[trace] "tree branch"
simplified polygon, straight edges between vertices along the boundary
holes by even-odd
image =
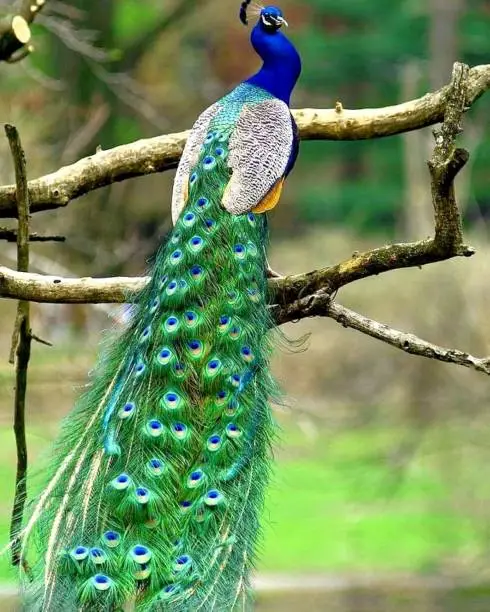
[[[17,464],[15,493],[10,528],[10,537],[13,541],[21,527],[27,491],[26,484],[27,462],[28,464],[25,424],[25,403],[27,383],[27,373],[31,350],[30,305],[28,301],[19,301],[12,342],[11,357],[12,364],[16,355],[15,365],[16,381],[15,388],[14,429],[17,453]],[[15,127],[11,125],[6,125],[5,130],[9,143],[15,167],[16,185],[16,195],[18,207],[17,260],[19,273],[27,273],[29,265],[29,197],[27,183],[25,155],[21,145],[19,135]],[[21,550],[20,543],[16,540],[12,547],[12,564],[18,566],[21,562]]]
[[[48,175],[29,181],[29,190],[31,201],[31,213],[66,206],[70,201],[91,191],[125,179],[164,171],[176,167],[189,132],[183,132],[138,141],[94,154]],[[347,110],[343,109],[306,109],[293,111],[302,139],[357,140],[389,136],[435,124],[443,120],[452,85],[448,85],[433,93],[427,94],[421,98],[394,106],[377,109]],[[465,112],[490,86],[490,64],[470,68],[465,75],[465,92],[464,108]],[[0,186],[0,217],[16,217],[15,185]]]
[[[306,316],[322,316],[331,318],[344,327],[353,329],[390,345],[407,353],[458,365],[484,373],[490,376],[490,357],[478,358],[460,350],[441,347],[424,340],[412,334],[395,329],[357,313],[331,300],[330,296],[324,292],[318,292],[312,296],[300,299],[286,308],[274,306],[274,314],[278,325]]]
[[[29,233],[29,242],[47,242],[51,241],[56,242],[65,242],[66,238],[60,235],[42,235],[35,233]],[[18,237],[18,233],[16,230],[7,228],[0,227],[0,239],[9,242],[17,242]]]

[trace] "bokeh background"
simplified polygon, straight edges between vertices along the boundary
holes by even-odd
[[[490,607],[490,391],[488,378],[473,371],[409,356],[325,319],[304,321],[283,329],[291,339],[309,335],[300,352],[277,351],[273,366],[287,399],[275,412],[281,427],[275,476],[268,497],[262,555],[257,578],[260,610],[399,611],[488,611]],[[248,33],[237,20],[238,0],[49,0],[33,27],[35,53],[16,65],[0,65],[0,121],[15,123],[21,134],[32,179],[102,148],[189,128],[197,114],[257,68],[258,60],[248,45]],[[304,70],[292,104],[296,107],[332,107],[338,99],[347,108],[380,107],[417,97],[448,82],[455,59],[474,65],[490,62],[490,2],[486,0],[305,0],[280,2],[290,23],[289,34],[302,54]],[[427,159],[433,146],[430,129],[416,133],[366,142],[305,142],[280,205],[271,215],[271,267],[286,275],[338,262],[354,252],[392,241],[427,237],[432,229]],[[472,159],[456,181],[468,241],[478,249],[474,258],[393,272],[341,289],[338,301],[362,313],[435,342],[484,356],[490,354],[490,249],[488,241],[490,209],[490,98],[487,94],[468,113],[461,143],[469,148]],[[45,244],[32,246],[31,270],[44,273],[99,276],[144,274],[149,259],[170,227],[170,200],[173,172],[122,182],[72,202],[67,208],[34,216],[33,230],[63,233],[68,239],[64,245]],[[28,441],[32,465],[54,435],[93,365],[101,330],[121,323],[119,307],[44,305],[32,305],[34,333],[53,342],[53,348],[34,345],[28,385]],[[6,541],[14,481],[15,453],[11,429],[14,371],[7,363],[16,304],[0,302],[0,541]],[[13,182],[12,165],[6,140],[0,138],[0,185]],[[15,579],[5,559],[0,566],[0,594],[10,595]],[[0,245],[1,263],[15,267],[15,245]],[[0,0],[0,12],[10,13],[11,1]]]

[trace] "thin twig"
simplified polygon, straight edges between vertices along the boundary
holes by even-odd
[[[42,235],[35,233],[29,233],[29,242],[66,242],[66,237],[59,235]],[[18,238],[18,234],[17,230],[6,228],[0,227],[0,239],[9,242],[17,242]]]
[[[413,334],[394,329],[384,324],[368,318],[341,305],[331,300],[328,294],[320,292],[308,298],[303,298],[296,303],[295,308],[312,316],[325,316],[333,319],[346,328],[350,328],[386,343],[407,353],[458,365],[480,372],[490,376],[490,357],[482,358],[475,357],[465,352],[455,349],[438,346],[420,338]],[[280,313],[285,322],[295,316],[294,310],[290,310],[287,314],[276,307],[276,315]]]
[[[16,352],[16,372],[14,426],[17,454],[16,486],[10,528],[10,537],[13,542],[12,549],[12,563],[15,567],[21,563],[21,549],[20,544],[15,538],[21,527],[25,502],[27,493],[26,478],[28,460],[25,427],[25,405],[28,365],[30,357],[31,346],[30,312],[29,301],[19,301],[13,339],[12,352]],[[17,130],[13,125],[6,125],[5,130],[9,143],[14,163],[16,180],[16,194],[18,210],[17,257],[18,268],[19,272],[27,272],[29,267],[29,196],[28,192],[25,157]]]

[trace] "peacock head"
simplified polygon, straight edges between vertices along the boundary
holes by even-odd
[[[258,25],[263,31],[270,33],[276,33],[283,25],[288,26],[288,24],[283,15],[281,9],[275,6],[267,6],[260,9]],[[240,13],[240,19],[244,25],[248,25],[247,10],[248,6],[252,0],[246,0],[241,4]]]

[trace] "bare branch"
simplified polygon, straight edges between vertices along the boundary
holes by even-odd
[[[183,132],[138,141],[111,149],[80,160],[53,173],[30,181],[31,213],[65,206],[72,200],[91,191],[125,179],[164,171],[176,167],[189,132]],[[293,112],[299,126],[301,139],[353,140],[374,138],[397,134],[435,124],[443,120],[451,84],[433,93],[427,94],[422,98],[394,106],[378,109],[349,110],[341,109],[304,109]],[[468,69],[465,86],[466,94],[464,110],[468,109],[475,100],[490,88],[490,64]],[[0,217],[15,217],[16,209],[13,185],[0,187]]]
[[[57,242],[63,242],[67,239],[63,236],[59,235],[42,235],[35,233],[29,233],[29,242],[48,242],[52,241]],[[17,242],[18,233],[15,229],[4,228],[0,227],[0,240],[4,240],[8,242]]]
[[[26,482],[27,465],[28,461],[25,425],[25,405],[27,382],[27,373],[31,350],[30,305],[28,301],[19,301],[13,336],[11,358],[16,354],[15,369],[16,376],[14,414],[14,429],[17,453],[17,465],[15,493],[10,526],[10,539],[14,539],[18,532],[22,523],[24,507],[27,493]],[[27,183],[25,155],[21,145],[19,135],[15,127],[11,125],[5,125],[5,131],[8,139],[14,163],[16,180],[16,196],[18,207],[17,260],[19,273],[28,272],[29,262],[29,197]],[[21,564],[21,550],[20,543],[16,540],[12,546],[12,562],[13,566]]]

